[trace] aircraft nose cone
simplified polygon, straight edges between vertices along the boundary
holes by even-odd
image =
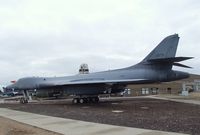
[[[6,85],[5,89],[10,90],[15,88],[14,85],[15,84],[12,84],[7,86]]]

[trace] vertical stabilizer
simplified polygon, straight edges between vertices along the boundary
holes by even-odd
[[[172,58],[175,57],[178,44],[179,38],[178,34],[173,34],[175,35],[171,35],[162,40],[154,50],[143,59],[143,61],[148,61],[154,59]]]
[[[160,69],[167,71],[167,70],[171,70],[173,66],[175,66],[187,68],[191,68],[192,67],[179,63],[179,62],[183,61],[194,58],[192,57],[175,57],[179,40],[179,38],[178,34],[173,34],[175,35],[171,35],[163,39],[145,58],[139,63],[128,68],[146,68],[151,69],[162,70]]]

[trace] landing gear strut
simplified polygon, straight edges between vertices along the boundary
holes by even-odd
[[[97,96],[93,97],[84,97],[74,98],[72,101],[73,104],[81,103],[79,104],[88,103],[98,103],[99,101],[99,97]]]
[[[20,103],[25,104],[27,104],[29,99],[29,94],[27,90],[24,90],[23,92],[23,96],[25,97],[20,98]]]

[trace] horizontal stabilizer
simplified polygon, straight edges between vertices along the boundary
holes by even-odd
[[[193,67],[189,67],[189,66],[178,63],[173,63],[174,66],[182,67],[187,68],[191,68]]]
[[[166,63],[168,65],[182,67],[187,68],[191,68],[193,67],[189,67],[189,66],[178,63],[177,62],[185,61],[186,60],[194,58],[192,57],[174,57],[170,58],[164,58],[150,59],[147,61],[153,64],[165,65],[166,67]]]
[[[148,62],[162,63],[171,63],[183,61],[194,58],[192,57],[173,57],[171,58],[163,58],[153,59],[149,59]]]

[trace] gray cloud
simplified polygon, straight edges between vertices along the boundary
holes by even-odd
[[[23,1],[10,0],[6,1],[0,1],[0,19],[1,23],[0,28],[0,79],[2,84],[8,84],[10,80],[17,79],[26,76],[52,76],[71,75],[76,74],[81,63],[88,63],[91,71],[98,71],[129,66],[135,64],[144,58],[164,37],[175,33],[179,33],[180,39],[177,55],[182,56],[194,56],[195,59],[183,63],[193,66],[195,69],[180,69],[188,72],[200,74],[200,69],[198,45],[200,41],[199,37],[200,35],[199,27],[200,23],[200,2],[196,0],[182,0],[172,1],[174,0],[162,1],[156,0],[152,1],[138,0],[134,1],[130,0],[123,2],[119,0],[99,1],[87,0],[83,2],[81,0],[69,1],[62,0],[58,1],[48,0],[37,0]]]

